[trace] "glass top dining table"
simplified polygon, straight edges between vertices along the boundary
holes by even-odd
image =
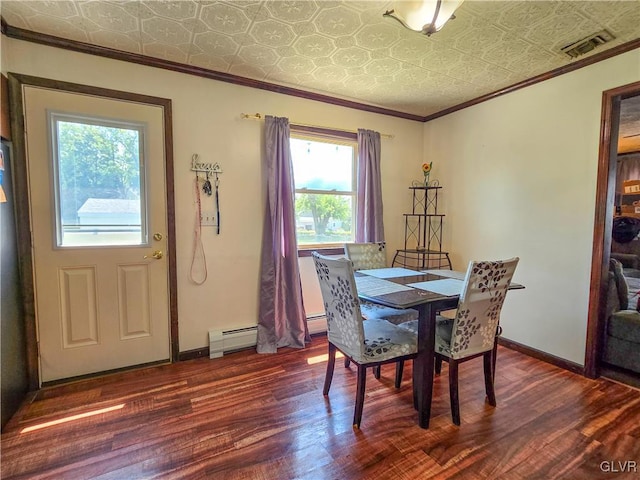
[[[418,412],[418,421],[420,428],[429,428],[433,388],[436,313],[441,311],[456,308],[459,300],[466,272],[447,270],[428,270],[420,272],[402,268],[383,268],[371,270],[361,270],[354,272],[359,298],[371,302],[399,309],[412,308],[419,312],[418,325],[418,353],[413,366],[414,396]],[[521,285],[512,283],[508,289],[525,288]]]

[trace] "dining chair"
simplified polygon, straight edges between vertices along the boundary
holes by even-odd
[[[417,335],[409,330],[400,327],[382,319],[370,319],[363,322],[354,276],[352,262],[346,259],[334,259],[312,252],[322,294],[327,321],[328,355],[327,367],[323,391],[323,395],[328,395],[334,371],[337,350],[357,366],[357,379],[356,398],[353,422],[354,427],[359,428],[361,423],[363,408],[367,368],[378,367],[383,364],[414,359],[417,354]]]
[[[345,256],[352,262],[354,270],[364,270],[386,268],[385,242],[367,242],[363,243],[348,243],[344,244],[344,248]],[[360,300],[362,316],[365,320],[376,318],[386,320],[396,325],[405,322],[409,322],[418,319],[419,313],[416,309],[400,309]],[[402,376],[403,363],[398,363],[396,366],[396,387],[399,388]],[[381,372],[379,366],[373,370],[375,377],[380,380]],[[346,369],[349,365],[350,361],[345,356],[344,363]]]
[[[348,243],[344,244],[344,248],[345,256],[352,262],[354,270],[362,270],[386,268],[385,242],[372,242],[370,243]],[[418,311],[414,309],[398,309],[377,304],[371,302],[361,301],[361,307],[362,315],[364,319],[376,318],[383,319],[395,324],[398,324],[418,319]]]
[[[436,319],[435,358],[435,372],[439,375],[443,360],[449,363],[449,385],[452,420],[455,425],[460,425],[460,412],[458,392],[458,364],[480,356],[483,357],[485,388],[487,398],[490,406],[496,406],[494,382],[495,376],[495,365],[497,354],[497,340],[502,330],[499,324],[500,315],[506,294],[519,260],[520,259],[516,257],[505,261],[473,261],[469,263],[455,317],[451,319],[438,315]],[[405,328],[417,334],[418,321],[400,324],[400,328]],[[402,371],[400,365],[396,371]]]

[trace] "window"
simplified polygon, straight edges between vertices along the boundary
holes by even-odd
[[[129,245],[147,244],[146,209],[144,186],[143,126],[53,113],[49,117],[52,127],[54,184],[56,215],[56,235],[58,247],[65,247]]]
[[[303,248],[313,246],[335,246],[354,241],[356,201],[357,142],[338,138],[304,136],[292,133],[290,141],[295,185],[295,208],[298,245]]]

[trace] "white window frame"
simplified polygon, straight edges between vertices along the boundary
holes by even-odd
[[[352,235],[351,240],[331,243],[300,244],[298,241],[298,250],[305,250],[328,249],[339,247],[342,248],[343,244],[355,241],[355,228],[357,201],[358,145],[357,138],[349,139],[344,136],[327,134],[328,133],[317,134],[306,132],[297,132],[292,129],[290,134],[290,138],[295,139],[326,143],[334,145],[345,145],[353,148],[351,181],[352,179],[352,189],[346,191],[311,189],[301,189],[295,188],[294,194],[304,193],[307,194],[326,194],[340,196],[350,196],[352,208],[351,215]],[[297,227],[296,229],[296,239],[297,237]]]
[[[52,174],[51,178],[54,209],[52,209],[54,233],[52,237],[54,241],[53,249],[81,249],[148,247],[150,243],[149,235],[148,188],[146,161],[146,135],[147,125],[143,123],[110,119],[48,110],[47,112],[49,127],[49,143]],[[120,129],[137,130],[139,138],[139,151],[141,219],[141,229],[140,242],[127,244],[63,245],[63,231],[60,194],[58,128],[59,122],[79,123]]]

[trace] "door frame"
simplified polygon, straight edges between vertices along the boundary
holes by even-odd
[[[602,354],[607,290],[607,274],[611,248],[617,163],[617,141],[620,112],[620,103],[623,99],[640,95],[640,82],[635,82],[630,84],[604,91],[602,99],[601,122],[595,207],[594,226],[587,330],[584,373],[587,378],[595,378],[599,377],[600,359]]]
[[[28,379],[29,389],[33,391],[40,388],[40,378],[38,356],[38,347],[35,308],[35,292],[33,250],[30,227],[29,199],[25,133],[24,102],[23,88],[27,85],[72,93],[77,93],[156,106],[163,108],[165,163],[165,178],[167,198],[167,247],[169,302],[170,358],[172,362],[178,361],[179,349],[177,291],[175,212],[173,160],[172,114],[172,103],[169,99],[31,76],[9,72],[7,76],[9,81],[11,124],[13,135],[13,180],[15,200],[20,278],[24,305]]]

